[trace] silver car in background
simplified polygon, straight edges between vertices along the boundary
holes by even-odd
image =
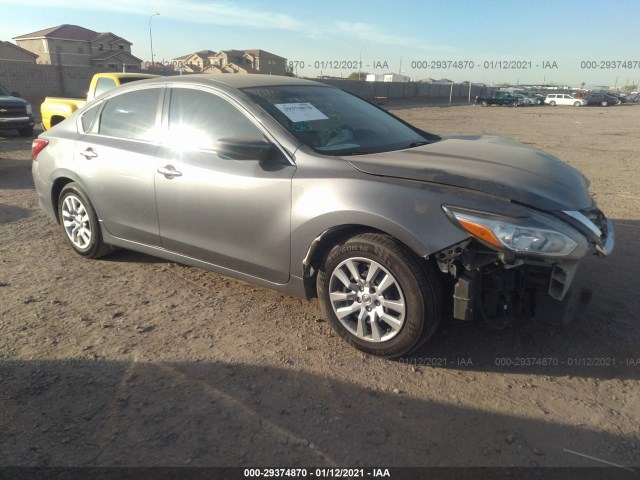
[[[461,320],[480,320],[495,324],[537,314],[551,304],[561,310],[568,304],[570,286],[579,261],[590,251],[605,256],[613,247],[613,228],[588,193],[588,181],[581,173],[549,154],[503,138],[475,136],[439,137],[416,128],[364,100],[333,87],[295,78],[257,75],[196,75],[140,81],[106,93],[33,142],[33,175],[41,207],[60,226],[68,243],[79,255],[97,259],[117,246],[204,268],[306,298],[316,297],[331,326],[354,347],[371,354],[389,357],[402,356],[429,339],[445,314]]]

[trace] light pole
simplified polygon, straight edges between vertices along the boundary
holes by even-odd
[[[154,60],[153,45],[152,37],[151,22],[154,16],[156,16],[161,15],[157,12],[150,16],[149,23],[149,34],[150,38],[151,56],[151,66],[155,65],[154,64]]]
[[[365,46],[361,47],[359,57],[359,65],[358,78],[359,82],[361,80],[362,66],[362,51],[364,47]]]

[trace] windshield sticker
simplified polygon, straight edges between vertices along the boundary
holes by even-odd
[[[325,115],[314,106],[308,102],[306,103],[297,103],[275,104],[276,107],[285,114],[288,118],[294,122],[299,122],[319,120],[325,120],[329,118]]]

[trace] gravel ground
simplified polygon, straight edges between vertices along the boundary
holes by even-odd
[[[622,106],[606,108],[499,107],[401,108],[394,113],[420,127],[438,134],[493,134],[507,136],[551,152],[587,174],[599,205],[616,224],[617,249],[609,259],[588,258],[580,269],[578,281],[595,291],[586,313],[569,329],[527,324],[503,331],[488,331],[474,324],[448,321],[420,351],[401,361],[380,360],[358,353],[339,339],[321,318],[318,305],[211,273],[124,250],[97,261],[85,260],[67,248],[60,230],[39,211],[30,173],[30,141],[3,132],[0,143],[0,465],[29,466],[322,466],[600,466],[599,462],[571,453],[567,449],[626,466],[640,466],[640,310],[636,296],[640,267],[640,163],[639,106]]]

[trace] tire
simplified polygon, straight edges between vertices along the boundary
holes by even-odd
[[[487,101],[485,100],[484,99],[481,103],[481,104],[483,107],[487,107],[489,105]]]
[[[442,286],[440,278],[432,265],[422,264],[410,250],[387,235],[364,232],[332,248],[319,270],[317,281],[317,291],[322,311],[334,330],[349,344],[362,351],[372,355],[384,357],[397,357],[409,352],[429,339],[437,328],[442,314]]]
[[[556,106],[556,102],[554,101],[550,101],[549,104],[551,106]]]
[[[606,101],[602,101],[601,104],[601,106],[605,107],[608,106],[608,102]]]
[[[576,107],[578,107],[582,104],[579,102],[574,102],[574,106]]]
[[[18,129],[18,132],[21,137],[32,137],[34,132],[34,128],[32,127],[24,127],[26,128],[22,128]]]
[[[82,256],[89,258],[98,258],[112,252],[111,246],[104,244],[97,216],[87,196],[76,183],[69,183],[61,191],[58,204],[58,215],[65,239],[75,252]]]

